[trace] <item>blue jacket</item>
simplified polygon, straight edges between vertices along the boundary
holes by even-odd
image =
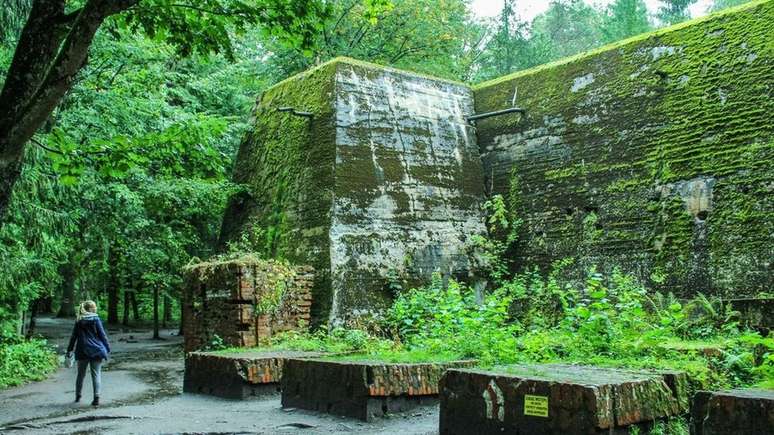
[[[94,314],[82,318],[75,323],[68,347],[66,351],[71,352],[75,347],[75,360],[92,360],[107,359],[110,352],[110,348],[106,333],[98,316]]]

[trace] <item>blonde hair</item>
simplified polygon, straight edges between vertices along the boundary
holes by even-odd
[[[78,317],[79,319],[84,317],[90,314],[96,313],[97,307],[96,302],[89,300],[82,302],[79,306]]]

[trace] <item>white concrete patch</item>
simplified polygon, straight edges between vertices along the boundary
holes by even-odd
[[[595,80],[593,72],[588,74],[574,79],[573,84],[571,88],[571,92],[575,93],[595,82]]]
[[[496,383],[494,379],[491,379],[487,387],[482,393],[483,398],[486,406],[486,418],[491,420],[496,418],[499,422],[504,422],[504,396],[502,391]]]
[[[677,50],[676,47],[670,46],[660,46],[651,48],[650,53],[651,51],[652,60],[655,61],[662,57],[667,55],[671,55],[675,54]]]
[[[599,117],[595,114],[590,116],[588,115],[582,115],[575,117],[572,121],[574,124],[583,125],[593,124],[598,122],[599,121]]]
[[[336,170],[337,183],[330,230],[331,279],[333,294],[331,324],[340,323],[343,318],[365,313],[375,315],[379,310],[369,305],[369,298],[377,297],[389,274],[428,279],[436,270],[446,275],[466,270],[469,266],[465,250],[466,237],[485,232],[480,204],[483,200],[483,180],[481,193],[472,192],[463,185],[471,173],[481,173],[476,136],[464,117],[473,112],[472,92],[466,87],[390,71],[370,71],[366,74],[344,64],[337,73],[336,118],[337,167],[355,164],[359,173],[364,161],[373,165],[376,176],[376,189],[370,182],[366,191],[357,190],[358,175]]]

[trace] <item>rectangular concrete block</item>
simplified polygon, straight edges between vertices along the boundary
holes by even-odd
[[[285,364],[282,379],[282,406],[287,407],[294,407],[356,418],[366,421],[391,413],[407,411],[417,406],[437,403],[438,382],[446,369],[453,367],[472,367],[476,361],[460,361],[437,363],[393,364],[377,362],[355,361],[333,361],[318,359],[288,359]]]
[[[241,399],[251,396],[278,392],[284,363],[286,358],[310,357],[320,356],[320,352],[244,350],[245,352],[226,354],[214,352],[192,352],[186,355],[183,391],[190,393],[199,393],[234,399]]]
[[[231,199],[225,215],[221,237],[223,243],[238,239],[255,226],[275,229],[270,248],[271,254],[316,267],[312,315],[314,323],[342,323],[357,317],[377,314],[390,306],[394,285],[412,286],[429,281],[436,270],[447,276],[467,276],[472,267],[465,248],[469,236],[486,233],[481,208],[484,198],[483,172],[474,130],[464,117],[473,114],[473,93],[466,85],[340,57],[265,90],[256,105],[254,124],[240,147],[233,180],[249,188]],[[287,107],[311,113],[313,117],[299,117],[277,109]],[[259,253],[268,248],[263,240],[253,248]]]
[[[774,435],[774,391],[770,390],[748,389],[737,389],[733,390],[716,392],[698,391],[694,397],[691,408],[691,435]]]
[[[554,364],[499,367],[492,370],[462,369],[449,369],[440,381],[440,434],[498,434],[505,433],[528,434],[577,434],[628,433],[630,425],[646,426],[657,420],[687,412],[688,403],[685,375],[680,373],[637,371]]]

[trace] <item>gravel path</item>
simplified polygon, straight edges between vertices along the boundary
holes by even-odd
[[[342,433],[370,434],[374,433],[437,434],[438,407],[430,407],[370,423],[298,410],[282,410],[279,395],[240,401],[234,401],[201,395],[182,394],[183,360],[180,337],[172,330],[162,330],[163,340],[152,340],[150,331],[109,329],[113,354],[103,371],[102,406],[96,409],[89,406],[91,395],[89,378],[85,381],[82,404],[73,404],[75,370],[62,368],[46,380],[0,391],[0,434],[100,434],[209,433],[213,434],[250,433],[270,434],[283,433],[323,434]],[[39,331],[64,353],[73,321],[42,317],[38,324]]]

